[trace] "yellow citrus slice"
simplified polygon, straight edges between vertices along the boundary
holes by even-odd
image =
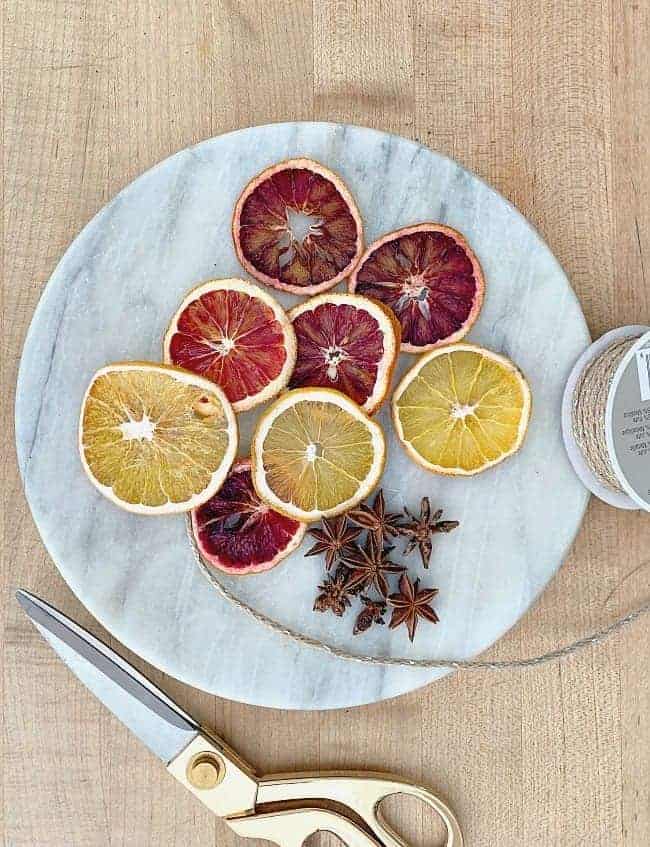
[[[79,448],[84,469],[97,489],[115,504],[129,511],[141,514],[167,514],[187,511],[207,500],[219,490],[235,458],[238,440],[235,415],[223,391],[208,380],[175,367],[142,362],[125,362],[106,365],[95,374],[84,397],[79,426]]]
[[[499,354],[471,344],[458,343],[436,349],[425,355],[406,373],[395,391],[392,402],[393,418],[397,434],[408,454],[420,465],[436,473],[462,476],[476,474],[500,462],[517,451],[523,443],[531,413],[531,393],[525,378],[512,362]]]
[[[385,462],[385,442],[382,430],[354,401],[337,391],[325,388],[301,388],[286,393],[276,400],[259,419],[252,441],[251,454],[254,486],[259,496],[274,509],[294,519],[307,522],[344,512],[368,496],[379,480]]]

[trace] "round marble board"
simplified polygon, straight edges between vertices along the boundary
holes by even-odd
[[[449,536],[436,536],[430,571],[422,571],[415,553],[407,562],[427,586],[437,586],[438,626],[422,623],[412,646],[404,628],[375,627],[362,636],[352,637],[352,613],[342,620],[311,612],[315,591],[324,570],[321,560],[302,556],[307,544],[270,573],[229,580],[226,585],[249,604],[295,630],[355,653],[435,658],[472,656],[489,646],[519,619],[557,570],[581,522],[588,495],[570,468],[559,433],[562,389],[573,363],[590,340],[580,306],[559,264],[531,226],[505,199],[456,163],[411,141],[365,128],[321,123],[285,123],[241,130],[200,143],[165,160],[130,184],[87,225],[60,261],[40,301],[25,344],[17,388],[16,413],[18,455],[28,501],[46,547],[75,594],[114,636],[155,666],[192,685],[227,698],[279,708],[318,709],[352,706],[396,695],[438,678],[443,672],[363,664],[330,656],[271,631],[219,596],[192,559],[183,517],[141,517],[121,511],[100,495],[86,479],[77,454],[76,433],[82,395],[95,370],[112,360],[160,360],[162,333],[185,292],[202,279],[245,275],[235,258],[230,231],[231,214],[238,195],[249,179],[268,165],[290,157],[309,156],[339,172],[355,196],[362,215],[367,244],[389,230],[426,219],[444,222],[464,232],[483,265],[487,283],[486,302],[469,339],[510,356],[529,378],[534,398],[530,431],[521,453],[476,478],[452,479],[432,475],[412,464],[396,442],[386,407],[378,416],[390,444],[383,484],[390,510],[418,506],[423,494],[462,526]],[[241,454],[246,453],[258,408],[241,418]],[[402,354],[396,379],[415,359]],[[286,306],[297,298],[279,295]]]

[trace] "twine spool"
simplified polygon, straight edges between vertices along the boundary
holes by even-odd
[[[562,432],[567,452],[574,470],[585,486],[595,495],[608,504],[622,509],[650,511],[650,464],[644,445],[650,442],[650,410],[647,381],[650,376],[650,331],[647,326],[635,325],[612,330],[593,343],[577,360],[566,384],[562,406]],[[645,385],[641,386],[643,372]]]
[[[579,377],[574,392],[572,406],[572,420],[573,434],[585,460],[594,475],[605,485],[617,492],[624,493],[624,489],[619,480],[612,464],[607,444],[605,420],[606,409],[610,391],[616,372],[625,355],[642,336],[640,334],[631,337],[616,340],[590,362]]]

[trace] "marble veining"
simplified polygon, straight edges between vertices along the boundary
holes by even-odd
[[[368,243],[386,231],[420,220],[439,220],[464,231],[483,264],[488,286],[484,309],[469,338],[513,357],[530,380],[535,400],[529,438],[520,454],[483,475],[469,480],[439,479],[412,465],[395,442],[386,409],[379,416],[389,438],[389,459],[382,483],[391,507],[416,506],[424,493],[462,526],[453,534],[436,538],[431,570],[420,574],[424,583],[439,586],[439,626],[422,625],[413,648],[404,633],[377,627],[364,636],[352,638],[352,616],[344,623],[310,612],[322,564],[300,552],[269,574],[227,582],[243,599],[287,625],[354,652],[424,657],[473,655],[495,641],[524,613],[559,567],[582,519],[588,496],[569,466],[559,433],[562,389],[571,367],[590,339],[581,310],[561,267],[535,231],[507,201],[458,164],[415,143],[374,130],[323,123],[293,123],[246,129],[206,141],[163,161],[127,187],[88,224],[62,258],[42,296],[27,337],[19,377],[16,405],[17,447],[26,494],[43,540],[62,574],[91,612],[123,643],[166,672],[190,684],[228,698],[275,707],[311,709],[349,706],[393,696],[436,679],[442,673],[368,666],[327,656],[266,630],[219,597],[197,568],[186,540],[184,519],[139,517],[118,510],[98,494],[85,477],[76,453],[76,429],[82,395],[94,371],[111,360],[160,358],[162,333],[186,290],[208,277],[245,276],[236,259],[230,235],[231,213],[238,194],[252,176],[271,163],[295,156],[312,156],[340,173],[358,200]],[[242,416],[242,453],[246,451],[256,412]],[[402,355],[400,373],[413,360]],[[286,306],[297,298],[280,296]]]

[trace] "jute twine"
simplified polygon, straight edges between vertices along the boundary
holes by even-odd
[[[575,439],[588,465],[596,477],[605,485],[617,492],[624,492],[610,461],[606,440],[605,415],[609,391],[617,369],[624,356],[639,337],[627,338],[616,341],[588,364],[577,381],[572,402],[572,426]]]
[[[484,660],[430,659],[417,659],[405,657],[382,657],[358,654],[332,646],[320,640],[295,631],[257,610],[236,596],[220,582],[214,571],[203,559],[197,547],[188,517],[187,532],[194,557],[199,567],[218,594],[267,628],[303,645],[342,659],[373,665],[406,667],[424,669],[493,670],[533,667],[562,658],[599,643],[628,626],[650,611],[650,601],[603,628],[567,645],[534,657],[497,661]],[[586,367],[576,385],[572,406],[572,421],[575,439],[592,471],[604,484],[617,491],[623,491],[610,462],[605,433],[605,413],[608,394],[618,365],[638,338],[625,338],[612,344]]]
[[[484,670],[500,670],[538,666],[572,654],[586,647],[597,644],[626,627],[650,611],[650,601],[598,631],[557,649],[534,657],[520,659],[497,661],[484,660],[430,659],[417,659],[405,657],[380,657],[353,653],[330,645],[324,642],[293,630],[252,607],[236,596],[218,580],[213,569],[202,559],[194,538],[189,517],[186,522],[188,539],[195,559],[202,572],[219,595],[244,612],[261,625],[298,643],[338,658],[371,665],[407,667],[421,669]]]

